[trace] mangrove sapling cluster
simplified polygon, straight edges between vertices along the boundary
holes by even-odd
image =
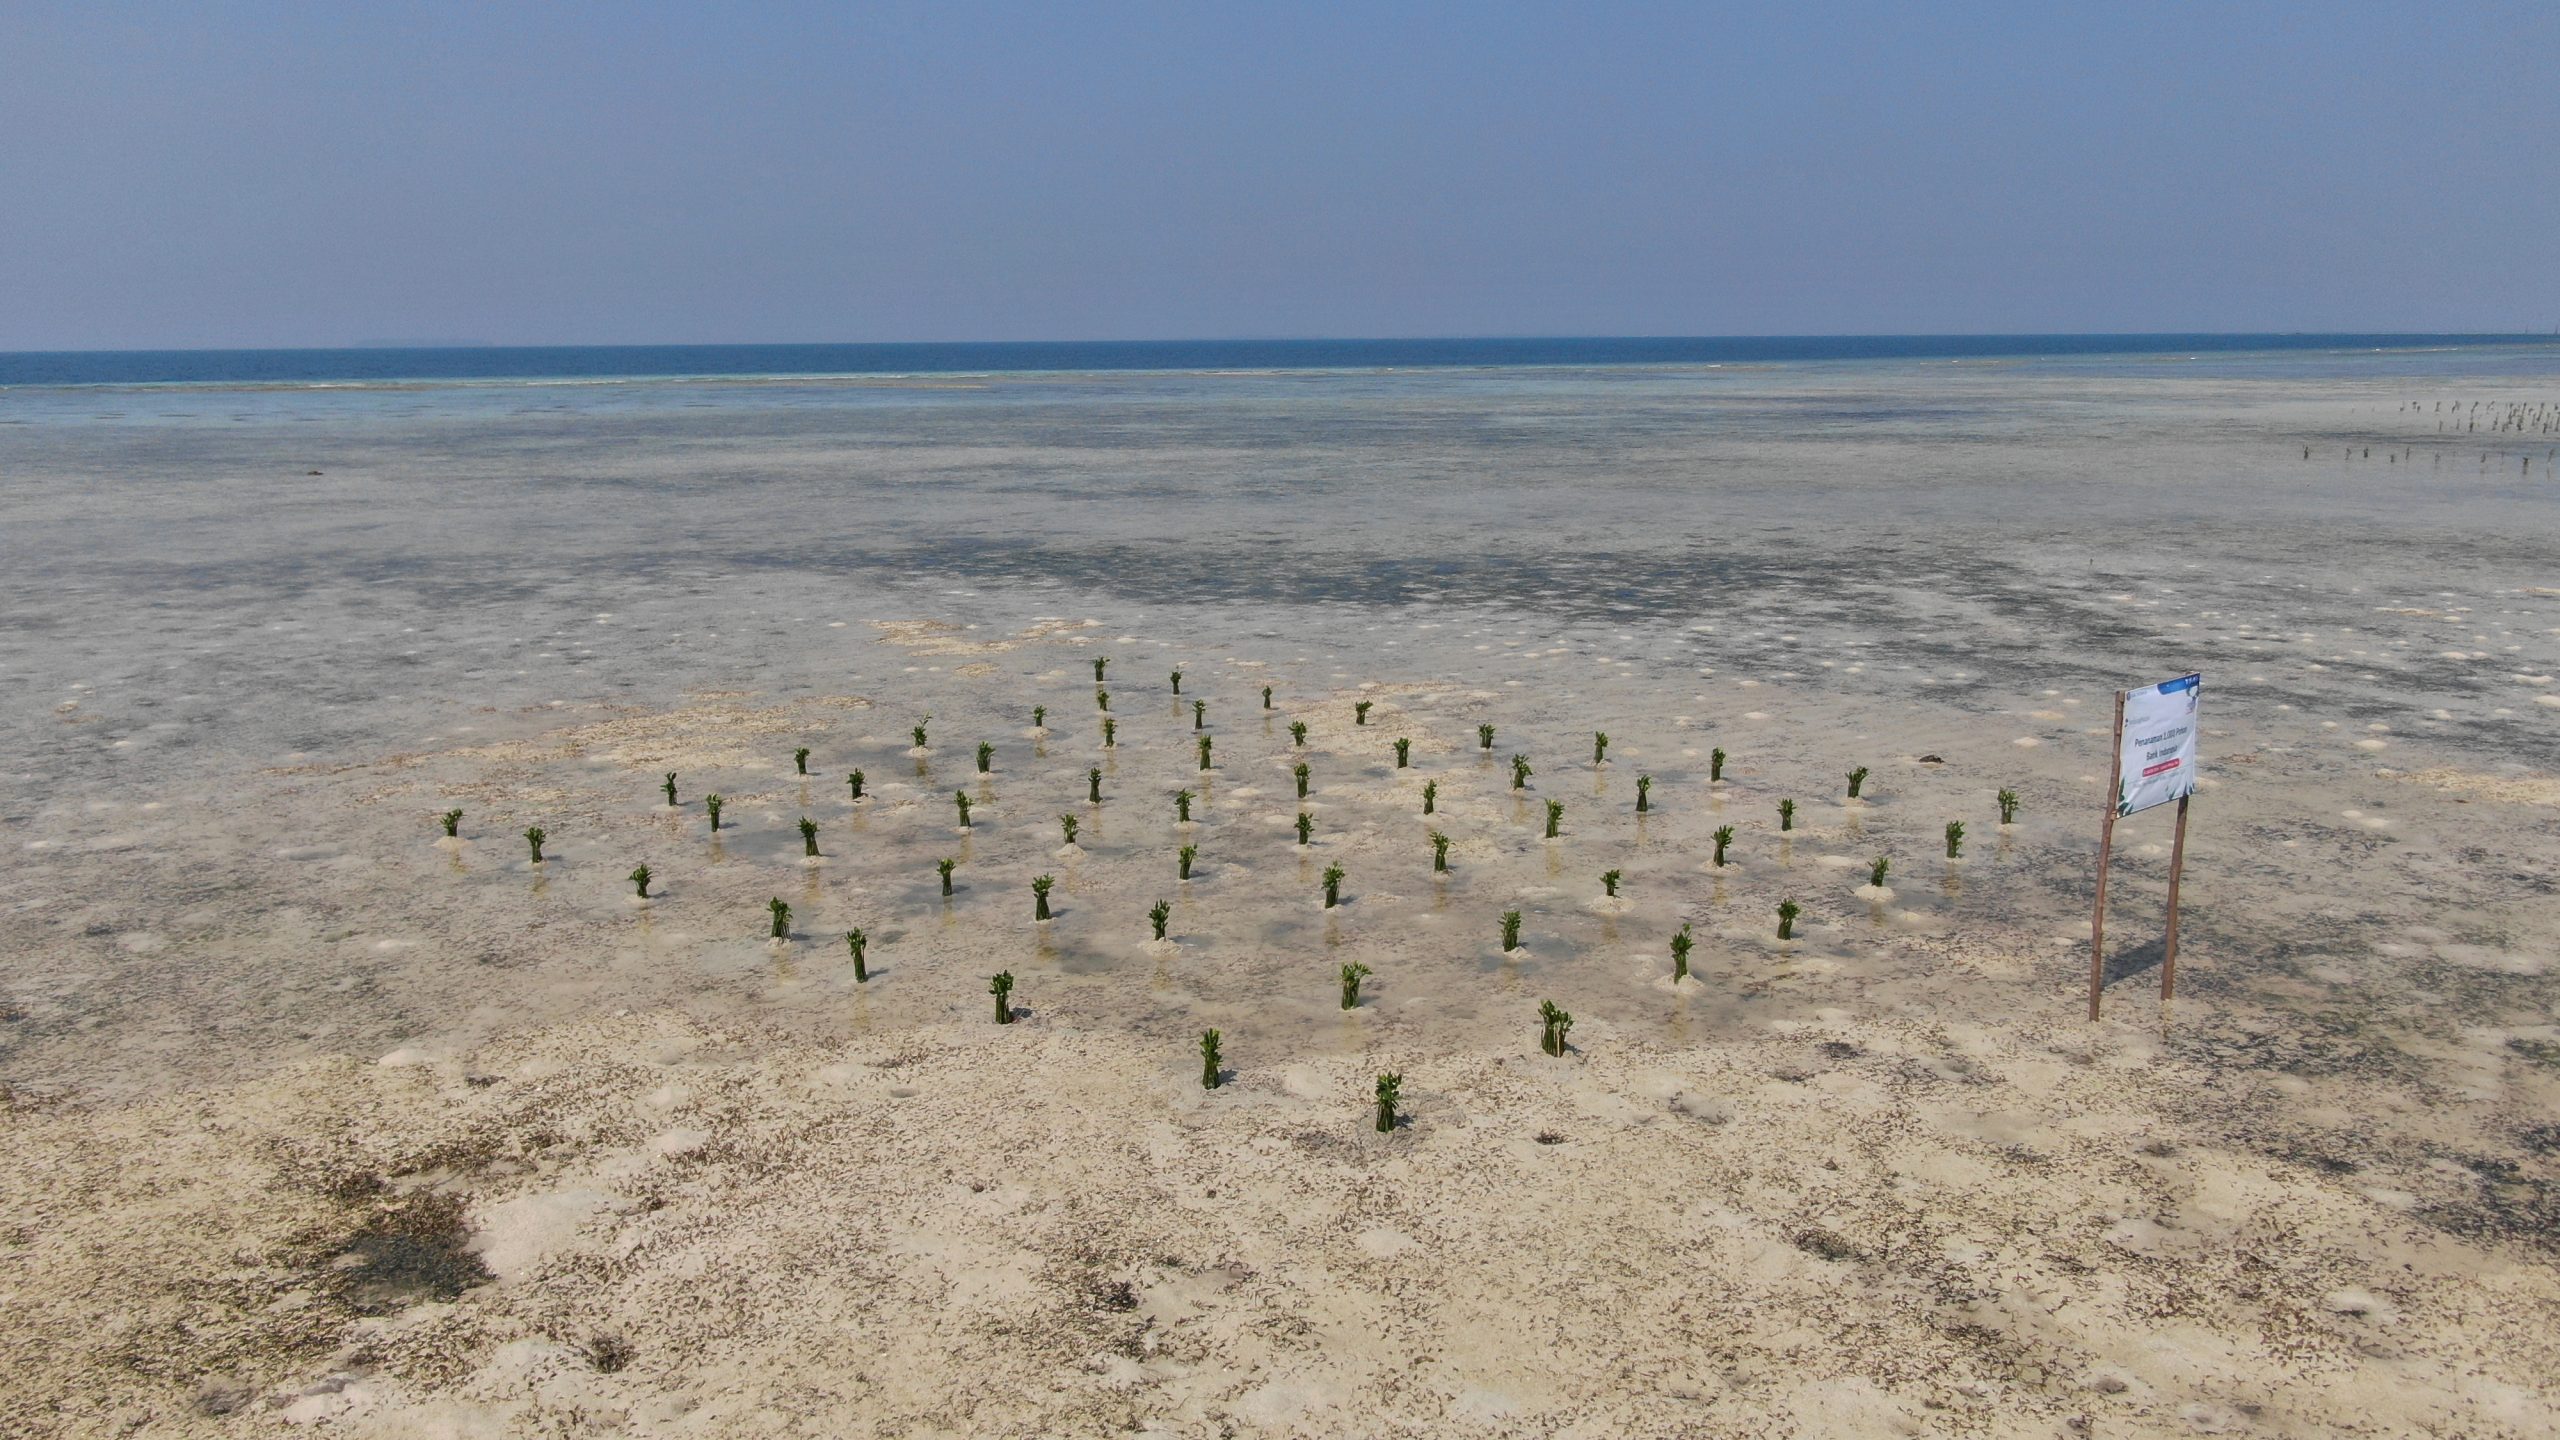
[[[1550,1001],[1542,1001],[1540,1007],[1542,1027],[1541,1049],[1548,1055],[1561,1058],[1567,1049],[1566,1036],[1573,1023],[1573,1016]]]
[[[971,817],[972,801],[965,791],[954,791],[959,827],[965,829],[973,828]]]
[[[1045,874],[1032,879],[1031,886],[1035,899],[1035,921],[1046,921],[1052,918],[1049,902],[1049,895],[1055,882],[1053,877]]]
[[[1192,867],[1198,851],[1198,846],[1194,844],[1185,844],[1178,850],[1178,879],[1185,881],[1190,880]]]
[[[771,920],[770,939],[785,940],[789,937],[790,904],[778,897],[774,897],[767,902]]]
[[[460,809],[450,809],[439,816],[445,838],[458,838],[458,825],[465,812]]]
[[[1436,798],[1439,786],[1437,780],[1426,782],[1421,791],[1422,813],[1426,815],[1434,814],[1436,809]]]
[[[1105,679],[1105,671],[1109,662],[1107,657],[1095,657],[1092,663],[1095,683],[1100,684]]]
[[[1288,727],[1292,738],[1293,745],[1302,748],[1305,743],[1308,727],[1304,721],[1292,721]]]
[[[715,792],[705,795],[704,804],[708,816],[710,832],[716,834],[721,827],[721,815],[724,801],[720,795]]]
[[[2004,788],[1997,792],[1996,800],[2001,816],[2001,824],[2005,826],[2013,824],[2020,802],[2017,792],[2012,789]]]
[[[664,772],[662,788],[668,806],[673,809],[677,804],[677,772]]]
[[[1099,767],[1093,767],[1088,770],[1088,794],[1089,802],[1097,805],[1102,803],[1101,783],[1103,772]]]
[[[1601,878],[1606,898],[1617,898],[1618,888],[1623,872],[1617,868],[1602,872]]]
[[[930,715],[911,727],[911,732],[914,748],[921,750],[927,748],[927,738]]]
[[[1952,821],[1947,823],[1944,831],[1946,858],[1951,859],[1960,858],[1960,851],[1966,828],[1962,821]]]
[[[1151,908],[1148,914],[1152,929],[1152,939],[1159,942],[1164,941],[1172,908],[1169,902],[1159,900]]]
[[[1561,801],[1550,799],[1545,802],[1546,815],[1544,834],[1545,838],[1553,839],[1558,837],[1564,807]]]
[[[983,775],[991,772],[994,749],[991,743],[981,741],[976,750],[977,772]]]
[[[1341,965],[1338,972],[1340,1009],[1347,1010],[1358,1008],[1362,981],[1373,973],[1370,967],[1358,962],[1349,962]]]
[[[1205,1089],[1216,1089],[1222,1084],[1221,1063],[1221,1031],[1212,1028],[1204,1030],[1199,1046],[1203,1066],[1201,1083]]]
[[[1181,684],[1184,672],[1177,668],[1170,673],[1171,686],[1173,695],[1177,696],[1181,695]]]
[[[635,868],[626,878],[635,884],[637,897],[643,899],[649,898],[649,887],[653,873],[651,869],[645,862]]]
[[[1398,738],[1394,743],[1397,769],[1407,768],[1409,764],[1409,750],[1411,742],[1409,738]]]
[[[1190,808],[1195,794],[1185,788],[1176,792],[1174,799],[1178,823],[1191,823],[1192,818]]]
[[[1400,1073],[1389,1072],[1378,1074],[1375,1084],[1376,1111],[1375,1128],[1379,1133],[1392,1133],[1398,1122],[1398,1107],[1402,1077]]]
[[[1194,729],[1199,730],[1205,728],[1205,701],[1195,699],[1193,703],[1194,717]]]
[[[1652,781],[1652,776],[1639,774],[1636,781],[1636,798],[1635,809],[1637,813],[1641,814],[1649,812],[1649,792]]]
[[[940,892],[945,898],[954,895],[953,878],[957,863],[956,858],[945,857],[936,861],[940,882]]]
[[[848,774],[847,780],[850,790],[850,800],[858,802],[864,797],[865,776],[863,771],[857,769]]]
[[[1793,926],[1801,911],[1800,905],[1788,899],[1777,906],[1778,924],[1777,938],[1782,941],[1792,940],[1793,936]]]
[[[999,1024],[1013,1024],[1015,1017],[1009,1002],[1009,997],[1014,987],[1014,976],[1008,971],[996,973],[990,980],[990,992],[994,998],[995,1022]]]
[[[1784,799],[1777,805],[1781,823],[1780,828],[1782,832],[1791,831],[1797,803],[1791,799]]]
[[[1503,912],[1500,918],[1501,926],[1502,952],[1507,953],[1515,952],[1520,948],[1519,933],[1522,921],[1522,913],[1516,909]]]
[[[1097,689],[1096,694],[1096,700],[1098,711],[1107,715],[1109,711],[1110,694],[1107,690]]]
[[[1363,700],[1354,703],[1355,725],[1365,726],[1368,714],[1374,702]]]
[[[1347,873],[1342,865],[1334,864],[1327,867],[1322,876],[1323,886],[1323,906],[1328,909],[1335,908],[1339,902],[1339,888]]]
[[[1890,858],[1882,855],[1875,857],[1871,865],[1868,883],[1870,888],[1883,889],[1890,869]]]
[[[1310,844],[1314,821],[1312,816],[1308,812],[1300,811],[1295,821],[1298,837],[1298,843],[1302,846]]]
[[[1721,782],[1721,772],[1727,757],[1726,751],[1719,747],[1711,750],[1710,757],[1710,782]]]
[[[1723,868],[1727,863],[1727,851],[1736,833],[1734,825],[1726,824],[1718,827],[1712,834],[1713,850],[1712,864],[1718,868]]]
[[[814,820],[804,816],[797,825],[804,842],[804,857],[817,858],[820,854],[817,842],[818,826]]]
[[[1262,709],[1269,710],[1273,708],[1273,686],[1263,686],[1261,690]]]
[[[1488,753],[1492,750],[1497,728],[1491,724],[1480,724],[1477,728],[1477,734],[1481,751]]]
[[[1213,736],[1201,735],[1197,740],[1198,768],[1203,771],[1209,771],[1212,767]]]
[[[1870,772],[1868,767],[1860,766],[1847,773],[1847,797],[1851,799],[1860,799],[1863,784]]]
[[[864,931],[858,928],[845,933],[856,983],[866,983],[868,978],[866,958],[867,937]]]
[[[1522,754],[1511,756],[1512,780],[1511,788],[1515,790],[1525,789],[1529,778],[1533,772],[1530,764]]]
[[[1058,816],[1065,844],[1072,847],[1076,844],[1079,825],[1077,818],[1071,814],[1062,814]]]
[[[1293,765],[1292,773],[1295,781],[1297,798],[1303,799],[1307,797],[1309,788],[1310,766],[1303,761]]]
[[[1045,717],[1046,713],[1045,706],[1034,705],[1033,709],[1034,729],[1045,729]]]
[[[1605,763],[1609,737],[1606,732],[1594,731],[1594,765]]]
[[[810,747],[797,747],[794,752],[794,758],[796,773],[802,776],[808,775],[807,760],[811,752]]]
[[[1685,922],[1680,930],[1671,937],[1670,946],[1674,966],[1672,978],[1675,984],[1687,977],[1689,973],[1689,958],[1694,942],[1690,925]]]
[[[1116,747],[1116,721],[1106,717],[1102,722],[1102,729],[1103,743],[1106,749]]]
[[[1444,873],[1448,871],[1447,854],[1450,838],[1442,832],[1434,830],[1428,832],[1428,838],[1433,848],[1433,868],[1436,873]]]
[[[523,837],[529,844],[532,864],[539,864],[543,862],[543,845],[546,838],[545,829],[538,827],[528,827],[523,833]]]

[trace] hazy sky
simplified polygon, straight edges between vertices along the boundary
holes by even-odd
[[[2551,330],[2560,315],[2560,4],[1458,4],[710,4],[68,3],[0,2],[0,349],[331,344],[386,338],[467,338],[501,343],[1408,335],[2161,330]]]

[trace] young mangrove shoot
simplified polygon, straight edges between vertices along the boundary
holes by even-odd
[[[1035,896],[1035,920],[1048,920],[1052,918],[1049,905],[1049,896],[1054,883],[1054,876],[1042,875],[1033,879],[1031,886]]]
[[[1502,949],[1506,954],[1519,949],[1519,932],[1523,916],[1519,910],[1508,910],[1501,914]]]
[[[788,903],[775,896],[767,903],[771,918],[771,938],[778,940],[788,939],[791,908]]]
[[[465,812],[460,809],[450,809],[442,814],[440,819],[445,838],[458,838],[458,825]]]
[[[1194,798],[1193,792],[1186,789],[1177,791],[1174,800],[1178,823],[1189,823],[1191,819],[1191,804]]]
[[[1727,757],[1726,753],[1721,747],[1710,750],[1710,781],[1716,782],[1721,780],[1721,772]]]
[[[1015,1017],[1008,998],[1014,987],[1014,978],[1009,971],[998,973],[991,978],[990,991],[994,998],[996,1024],[1013,1024]]]
[[[1203,1031],[1199,1047],[1203,1065],[1202,1082],[1204,1089],[1216,1089],[1222,1084],[1221,1063],[1221,1031],[1212,1028]]]
[[[1550,799],[1545,802],[1546,807],[1545,838],[1552,839],[1558,837],[1561,818],[1565,808],[1561,801]]]
[[[804,857],[816,857],[820,854],[817,843],[818,824],[812,819],[804,816],[797,825],[804,842]]]
[[[1636,786],[1637,791],[1635,809],[1640,814],[1649,812],[1649,790],[1653,780],[1650,776],[1641,774],[1637,777]]]
[[[1294,765],[1292,773],[1295,781],[1297,798],[1304,799],[1308,794],[1310,767],[1306,762],[1300,762]]]
[[[720,828],[723,799],[717,792],[706,794],[704,804],[708,815],[710,830],[716,834]]]
[[[1203,734],[1197,740],[1198,766],[1200,770],[1207,771],[1212,768],[1211,759],[1214,738]]]
[[[1073,846],[1076,842],[1079,825],[1077,818],[1071,814],[1061,814],[1058,818],[1060,822],[1066,845]]]
[[[939,875],[942,895],[949,898],[953,893],[953,875],[958,861],[954,858],[945,857],[937,861],[937,868]]]
[[[1540,1007],[1542,1026],[1541,1048],[1548,1055],[1561,1058],[1567,1049],[1566,1035],[1573,1023],[1573,1016],[1550,1001],[1542,1001]]]
[[[1605,897],[1616,898],[1623,872],[1617,868],[1602,872],[1601,878],[1604,888]]]
[[[1109,711],[1109,692],[1105,690],[1097,690],[1096,699],[1098,710],[1107,715]]]
[[[1095,767],[1088,770],[1088,784],[1089,802],[1097,805],[1102,802],[1101,785],[1103,771],[1099,768]]]
[[[1116,748],[1116,721],[1106,717],[1103,721],[1102,726],[1103,741],[1105,749]]]
[[[1373,973],[1365,964],[1352,962],[1341,965],[1339,971],[1340,993],[1340,1008],[1346,1010],[1357,1008],[1359,1004],[1362,980]]]
[[[847,781],[851,792],[850,799],[857,802],[864,797],[865,774],[860,770],[854,770],[848,774]]]
[[[1884,887],[1890,868],[1889,856],[1876,856],[1871,865],[1868,884],[1872,888],[1880,889]]]
[[[1261,687],[1262,708],[1269,710],[1273,708],[1273,687],[1269,686]]]
[[[1797,803],[1791,799],[1784,799],[1779,803],[1778,810],[1781,822],[1781,832],[1791,831]]]
[[[1288,726],[1292,738],[1293,746],[1304,747],[1308,727],[1304,721],[1294,721]]]
[[[955,791],[955,802],[958,814],[960,828],[973,828],[970,814],[972,802],[965,791]]]
[[[1436,798],[1438,791],[1438,782],[1435,780],[1426,782],[1421,791],[1422,805],[1422,813],[1426,815],[1434,814],[1436,810]]]
[[[1038,706],[1033,707],[1034,727],[1045,729],[1045,717],[1046,713],[1045,706]]]
[[[1409,749],[1411,742],[1409,738],[1399,738],[1394,743],[1397,768],[1407,768],[1409,763]]]
[[[846,940],[857,983],[866,983],[868,978],[866,958],[867,935],[860,928],[846,932]]]
[[[1372,707],[1373,701],[1362,700],[1354,703],[1355,725],[1365,726],[1368,713]]]
[[[1671,937],[1670,948],[1674,963],[1673,979],[1675,984],[1689,975],[1689,957],[1694,941],[1690,925],[1684,921],[1682,928]]]
[[[911,727],[911,736],[915,748],[922,749],[927,747],[927,734],[930,716]]]
[[[1781,941],[1791,940],[1794,922],[1801,912],[1800,905],[1790,900],[1781,903],[1777,909],[1779,923],[1777,937]]]
[[[1609,739],[1606,732],[1594,731],[1594,765],[1604,763]]]
[[[1095,657],[1093,661],[1093,668],[1094,678],[1097,684],[1101,683],[1104,679],[1105,671],[1109,662],[1108,657]]]
[[[977,747],[976,756],[978,774],[990,774],[994,749],[991,743],[982,741]]]
[[[1511,758],[1512,774],[1512,788],[1516,790],[1525,789],[1528,778],[1533,772],[1530,764],[1523,755],[1515,755]]]
[[[1190,880],[1192,866],[1198,851],[1197,844],[1186,844],[1178,850],[1178,878],[1185,881]]]
[[[1443,832],[1433,830],[1428,833],[1428,838],[1433,848],[1433,868],[1436,873],[1445,873],[1448,869],[1447,854],[1450,838]]]
[[[644,899],[649,897],[649,886],[653,872],[646,863],[641,863],[626,877],[635,884],[637,897]]]
[[[1339,902],[1339,887],[1347,872],[1338,864],[1327,866],[1323,874],[1323,905],[1328,909],[1336,907]]]
[[[1194,729],[1199,730],[1205,728],[1205,700],[1195,699],[1193,703],[1194,715]]]
[[[1380,1133],[1392,1133],[1396,1127],[1402,1076],[1398,1073],[1388,1072],[1377,1075],[1375,1085],[1376,1107],[1375,1129]]]
[[[1960,858],[1960,850],[1965,831],[1965,827],[1962,821],[1951,821],[1946,825],[1944,833],[1947,859]]]
[[[1481,724],[1476,728],[1481,751],[1491,752],[1497,728],[1491,724]]]
[[[1999,791],[1996,798],[2003,825],[2013,824],[2020,803],[2019,796],[2015,790],[2003,788]]]
[[[1178,668],[1171,672],[1170,676],[1172,692],[1176,697],[1181,694],[1181,683],[1184,673]]]
[[[542,848],[546,837],[546,831],[540,827],[529,827],[523,833],[523,837],[529,844],[532,864],[540,864],[543,860]]]
[[[1717,828],[1712,834],[1713,848],[1713,865],[1719,869],[1727,864],[1726,852],[1736,833],[1733,825],[1727,824]]]
[[[1853,799],[1860,798],[1862,786],[1869,773],[1868,767],[1860,766],[1847,773],[1847,797]]]
[[[1148,911],[1153,934],[1152,938],[1156,941],[1165,941],[1167,927],[1172,910],[1169,902],[1160,900]]]
[[[665,772],[662,787],[668,806],[673,807],[677,804],[677,789],[676,784],[677,772]]]
[[[804,776],[808,775],[807,760],[811,752],[810,747],[797,747],[794,752],[795,768],[798,774]]]
[[[1296,825],[1298,836],[1298,843],[1302,846],[1310,844],[1314,821],[1310,813],[1302,811],[1297,814]]]

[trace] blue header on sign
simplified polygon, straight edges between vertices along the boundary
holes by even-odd
[[[2200,683],[2200,672],[2161,684],[2156,688],[2163,696],[2197,688]]]

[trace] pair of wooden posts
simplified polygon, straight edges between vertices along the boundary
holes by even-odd
[[[2127,808],[2123,761],[2128,690],[2116,692],[2110,772],[2116,788],[2108,800],[2102,825],[2093,911],[2087,1017],[2093,1022],[2099,1018],[2104,975],[2103,942],[2109,867],[2116,820],[2139,811]],[[2189,808],[2194,786],[2194,727],[2191,719],[2185,739],[2185,752],[2155,769],[2147,767],[2145,776],[2184,766],[2181,791],[2175,797],[2176,814],[2167,890],[2167,915],[2161,971],[2161,998],[2164,1003],[2174,998],[2175,967],[2178,945],[2179,893]],[[2193,693],[2200,685],[2200,675],[2190,675],[2151,689],[2158,692]],[[2195,703],[2192,697],[2187,703],[2191,717]]]

